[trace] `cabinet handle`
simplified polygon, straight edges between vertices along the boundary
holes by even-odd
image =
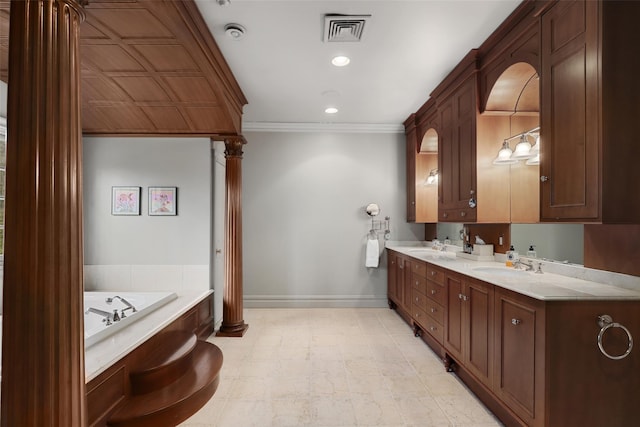
[[[417,313],[415,315],[416,318],[420,317],[420,315],[421,314]]]
[[[462,300],[464,296],[462,296],[464,295],[460,293],[458,296],[460,300]]]
[[[429,328],[432,332],[437,331],[437,328],[433,326],[429,326],[431,327]]]
[[[466,216],[466,212],[465,211],[461,211],[460,214],[461,218],[462,217]]]
[[[514,325],[519,325],[522,321],[519,319],[513,318],[512,320],[511,318],[511,323]]]
[[[418,285],[419,285],[419,281],[416,280],[415,284]]]
[[[446,212],[444,212],[443,215],[444,218],[447,218],[448,217],[448,213]]]
[[[437,293],[437,290],[431,290],[431,294],[434,295]]]
[[[540,181],[543,182],[543,183],[548,181],[549,179],[549,177],[547,176],[540,176]]]
[[[436,275],[436,272],[435,271],[431,271],[431,275],[434,276]]]
[[[419,298],[417,296],[415,299],[416,302],[419,302]]]
[[[429,310],[433,313],[437,312],[437,309],[433,308],[432,308]]]
[[[458,295],[460,300],[466,301],[468,300],[468,296],[461,294]]]

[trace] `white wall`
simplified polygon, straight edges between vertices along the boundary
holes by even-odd
[[[209,138],[124,138],[84,137],[83,175],[85,283],[86,289],[151,290],[209,289],[209,275],[211,199],[211,151]],[[111,216],[111,186],[141,186],[141,216]],[[178,186],[178,216],[148,216],[148,186]]]
[[[372,222],[363,209],[370,203],[377,203],[381,209],[380,218],[391,216],[391,240],[423,240],[425,226],[405,223],[405,143],[403,134],[245,132],[248,143],[244,150],[243,171],[243,210],[244,288],[245,306],[382,306],[386,304],[386,254],[382,253],[380,268],[367,270],[364,265],[366,236]]]

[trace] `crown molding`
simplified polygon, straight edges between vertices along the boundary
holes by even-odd
[[[404,134],[404,128],[402,124],[374,124],[352,123],[298,123],[276,122],[243,122],[242,128],[244,132],[251,131],[274,132],[329,132],[352,133],[400,133]]]

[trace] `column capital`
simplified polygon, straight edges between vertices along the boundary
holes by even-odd
[[[235,157],[242,158],[243,153],[242,146],[247,143],[246,139],[241,135],[234,135],[230,136],[224,136],[225,150],[225,158]]]

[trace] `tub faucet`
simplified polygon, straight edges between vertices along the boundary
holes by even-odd
[[[92,307],[89,307],[85,312],[85,314],[93,313],[96,314],[103,316],[103,322],[105,322],[107,326],[111,325],[113,320],[114,321],[120,321],[120,317],[115,309],[113,313],[112,313]]]
[[[115,296],[106,298],[105,302],[110,305],[115,299],[119,299],[121,302],[127,306],[125,309],[121,310],[121,317],[126,317],[125,314],[125,310],[132,310],[133,313],[137,312],[137,309],[129,302],[125,299],[117,295]]]

